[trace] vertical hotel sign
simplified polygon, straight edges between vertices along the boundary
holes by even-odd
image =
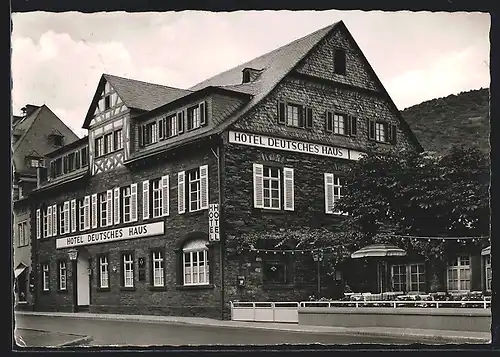
[[[219,205],[217,204],[210,204],[209,207],[209,211],[208,215],[209,219],[209,241],[219,241],[220,239],[219,226]]]

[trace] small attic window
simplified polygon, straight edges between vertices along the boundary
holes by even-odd
[[[341,49],[335,49],[334,52],[334,73],[342,75],[346,75],[346,57],[345,50]]]
[[[62,147],[64,144],[64,136],[61,134],[56,133],[52,133],[49,137],[49,139],[54,147]]]
[[[245,70],[243,73],[243,83],[247,83],[250,82],[250,72],[249,70]]]
[[[262,70],[259,70],[251,68],[244,68],[242,71],[243,74],[242,83],[248,83],[253,81],[260,75],[261,71]]]
[[[106,110],[110,108],[110,96],[108,95],[107,94],[104,98],[104,109]]]

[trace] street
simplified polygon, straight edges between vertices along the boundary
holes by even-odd
[[[384,337],[353,335],[342,335],[327,333],[307,333],[292,331],[273,330],[273,331],[248,328],[233,328],[222,326],[201,326],[170,323],[132,322],[88,319],[64,317],[16,315],[16,327],[79,335],[87,335],[93,338],[92,342],[87,342],[84,346],[135,346],[168,345],[172,346],[191,345],[264,345],[287,344],[350,344],[354,343],[375,344],[400,344],[425,343],[426,340],[391,337]],[[427,341],[431,344],[436,344],[436,341]]]

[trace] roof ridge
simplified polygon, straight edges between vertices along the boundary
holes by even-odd
[[[107,73],[103,73],[104,78],[108,77],[112,77],[116,78],[121,79],[132,81],[149,85],[157,86],[165,88],[174,89],[178,90],[189,91],[191,92],[191,90],[182,88],[169,86],[157,83],[146,82],[146,81],[136,79],[132,78],[124,77],[111,74]]]
[[[195,84],[189,88],[189,90],[196,87],[205,82],[208,82],[216,77],[220,76],[224,74],[235,70],[240,67],[249,68],[253,67],[243,67],[264,57],[268,56],[285,48],[290,47],[298,42],[310,37],[314,36],[318,33],[334,27],[342,21],[338,21],[334,23],[317,30],[311,33],[307,34],[292,41],[284,44],[270,51],[253,58],[245,62],[241,63],[226,70],[218,73]],[[265,70],[266,68],[259,68],[259,72]]]

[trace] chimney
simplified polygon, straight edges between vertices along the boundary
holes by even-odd
[[[46,167],[39,166],[38,168],[37,166],[37,188],[40,188],[43,183],[47,181],[47,173],[48,171]]]
[[[38,106],[33,105],[29,104],[27,104],[21,109],[22,111],[24,116],[26,117],[30,115],[40,107]]]

